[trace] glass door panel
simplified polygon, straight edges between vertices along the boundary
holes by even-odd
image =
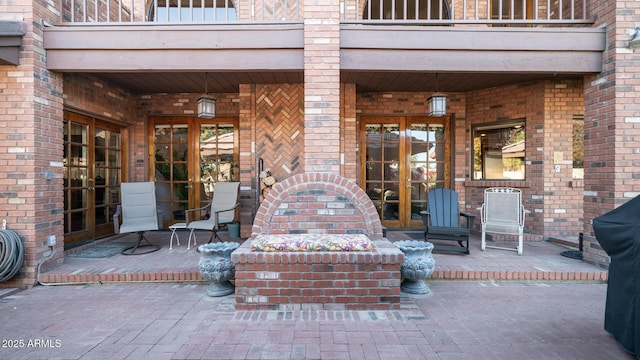
[[[420,212],[427,209],[427,192],[435,188],[445,187],[446,172],[445,169],[445,151],[446,147],[445,138],[445,128],[444,124],[430,124],[421,122],[411,124],[410,135],[410,160],[411,177],[410,184],[407,188],[410,205],[410,217],[411,223],[407,226],[414,227],[422,223]]]
[[[365,183],[364,188],[376,207],[381,219],[386,222],[399,226],[400,214],[401,185],[400,142],[400,123],[370,123],[365,125]]]
[[[212,199],[215,183],[221,181],[226,182],[233,181],[237,181],[235,161],[235,131],[233,123],[216,123],[212,124],[200,124],[199,149],[199,167],[200,175],[199,179],[200,197],[200,207],[204,206],[210,203]]]
[[[419,228],[423,227],[420,212],[427,209],[427,192],[435,187],[448,187],[448,146],[446,142],[446,118],[406,117],[384,118],[369,118],[362,118],[363,157],[361,175],[364,189],[374,203],[384,225],[390,228]]]
[[[94,210],[94,219],[96,236],[102,236],[113,232],[113,216],[120,201],[119,197],[121,173],[121,136],[119,132],[100,126],[96,126],[94,133]]]
[[[88,222],[88,190],[87,188],[89,168],[89,124],[76,123],[65,120],[63,134],[64,138],[63,161],[65,167],[65,171],[63,177],[65,200],[64,205],[64,230],[65,234],[75,234],[75,238],[83,238],[91,235]]]
[[[154,157],[151,162],[154,173],[149,177],[156,180],[157,202],[162,213],[164,226],[185,221],[185,210],[203,207],[211,202],[215,183],[221,181],[237,181],[237,118],[217,118],[209,120],[187,117],[179,118],[150,118]]]
[[[163,220],[173,222],[185,220],[185,212],[189,207],[189,192],[191,188],[189,181],[188,157],[189,153],[188,138],[189,128],[187,124],[159,124],[154,127],[155,158],[154,165],[158,207],[161,211]]]
[[[65,169],[63,176],[64,198],[64,220],[65,248],[69,248],[81,243],[94,240],[96,237],[113,233],[113,224],[112,217],[116,207],[120,203],[119,192],[121,169],[121,143],[120,126],[104,123],[93,118],[69,112],[65,112],[63,135],[64,139],[63,156],[63,161]]]

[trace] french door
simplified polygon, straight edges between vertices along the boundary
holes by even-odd
[[[151,171],[150,178],[156,182],[157,204],[162,214],[163,226],[185,221],[185,210],[202,207],[211,202],[215,183],[221,181],[238,181],[239,176],[238,163],[238,151],[237,118],[225,118],[203,119],[192,117],[150,117],[150,167]]]
[[[384,226],[391,228],[419,228],[423,227],[420,212],[427,209],[427,192],[434,188],[449,187],[450,179],[449,117],[362,117],[361,122],[361,186],[374,202]]]
[[[67,248],[113,233],[113,224],[112,217],[120,200],[120,189],[123,147],[123,130],[120,126],[98,120],[94,118],[70,112],[65,112],[63,133],[64,141],[63,159],[64,169],[63,181],[64,185],[64,221],[65,247]]]

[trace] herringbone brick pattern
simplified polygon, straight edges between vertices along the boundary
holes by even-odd
[[[256,151],[257,157],[263,159],[265,169],[269,169],[278,181],[304,171],[303,161],[304,157],[304,109],[303,88],[301,84],[271,84],[269,85],[258,85],[256,89]]]

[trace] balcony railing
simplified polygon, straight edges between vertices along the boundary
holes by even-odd
[[[342,23],[439,25],[481,25],[504,26],[539,25],[570,25],[591,24],[586,9],[586,0],[340,0],[340,14]],[[169,23],[174,24],[197,23],[203,24],[243,22],[302,22],[303,16],[303,0],[117,0],[61,0],[62,17],[61,24],[74,23]]]

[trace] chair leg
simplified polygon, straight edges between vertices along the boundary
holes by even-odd
[[[121,251],[121,255],[140,255],[149,253],[157,251],[161,248],[159,247],[161,246],[152,244],[145,238],[143,230],[138,232],[138,238],[136,244],[132,247],[127,248]],[[135,252],[141,247],[149,247],[152,249],[137,253]],[[143,239],[146,243],[146,245],[141,245]]]
[[[486,236],[484,224],[482,228],[481,241],[481,250],[484,251],[485,251],[486,245],[486,241],[485,234]]]
[[[219,236],[217,230],[213,229],[215,230],[211,230],[211,236],[208,243],[211,243],[213,241],[214,237],[218,242],[222,242],[222,240]]]
[[[517,252],[518,252],[518,255],[522,255],[523,253],[523,234],[524,233],[520,232],[519,236]]]
[[[191,229],[190,232],[188,242],[188,250],[190,249],[191,243],[192,238],[193,238],[193,242],[194,246],[197,245],[196,240],[195,234],[194,233],[194,229]]]

